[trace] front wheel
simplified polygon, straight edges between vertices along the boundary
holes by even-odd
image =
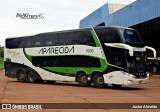
[[[88,78],[85,73],[80,73],[78,76],[78,84],[83,87],[86,87],[91,85],[91,83],[92,82],[88,81]]]
[[[93,77],[93,82],[94,86],[99,87],[97,88],[101,88],[105,87],[104,79],[102,75],[98,73],[96,73]]]

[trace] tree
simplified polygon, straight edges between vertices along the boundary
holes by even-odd
[[[0,57],[4,57],[4,47],[0,47]]]

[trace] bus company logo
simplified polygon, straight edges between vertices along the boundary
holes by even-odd
[[[10,55],[15,56],[20,55],[20,53],[16,51],[12,50],[8,49],[10,50],[7,50],[7,54]]]
[[[56,47],[46,48],[42,48],[40,49],[39,54],[63,54],[74,53],[75,49],[74,51],[74,46],[70,47]]]
[[[17,13],[16,16],[16,18],[27,19],[44,19],[44,13],[36,14],[22,13]]]
[[[11,104],[2,104],[2,109],[12,109],[11,106]]]

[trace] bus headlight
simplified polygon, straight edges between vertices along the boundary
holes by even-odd
[[[149,77],[149,72],[145,73],[147,74],[147,77]]]
[[[134,81],[132,80],[128,80],[128,83],[132,83]]]
[[[128,74],[129,77],[135,78],[137,77],[131,74]]]
[[[127,74],[129,75],[128,76],[133,77],[135,76],[131,74]]]

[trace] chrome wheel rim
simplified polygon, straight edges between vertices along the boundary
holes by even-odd
[[[97,80],[98,84],[103,85],[101,84],[105,84],[104,83],[103,77],[99,77]]]
[[[87,81],[88,81],[86,76],[83,76],[81,79],[82,83],[87,83]]]

